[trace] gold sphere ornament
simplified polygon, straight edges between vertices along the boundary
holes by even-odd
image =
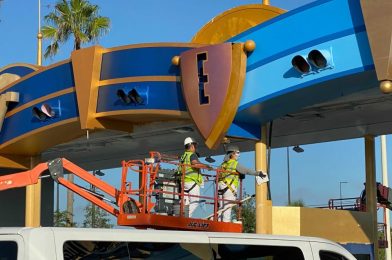
[[[43,35],[40,31],[37,35],[38,40],[39,39],[42,39],[43,37]]]
[[[384,94],[388,94],[392,93],[392,81],[389,80],[385,80],[380,83],[380,89]]]
[[[252,52],[256,47],[256,45],[254,41],[252,40],[247,40],[244,45],[244,50],[247,52]]]
[[[174,56],[171,61],[173,65],[178,66],[180,65],[180,57],[178,56]]]

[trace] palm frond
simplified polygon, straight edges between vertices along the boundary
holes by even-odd
[[[57,53],[60,45],[69,40],[72,35],[74,38],[74,49],[78,49],[83,44],[93,41],[97,41],[99,37],[105,34],[109,31],[110,21],[109,17],[103,17],[98,15],[99,10],[99,6],[92,4],[87,0],[58,0],[52,12],[45,16],[46,26],[42,27],[44,37],[52,40],[50,45],[47,48],[45,52],[45,58],[52,56]]]
[[[103,17],[99,16],[92,20],[88,29],[88,33],[89,37],[90,40],[94,40],[101,36],[106,34],[107,33],[108,33],[110,25],[110,21],[107,17]]]
[[[42,35],[43,33],[43,38],[48,38],[52,39],[57,38],[57,28],[56,28],[52,26],[43,26],[41,29]]]
[[[53,57],[57,53],[59,49],[59,45],[58,41],[55,41],[53,42],[47,47],[45,51],[44,56],[45,59],[49,57]]]

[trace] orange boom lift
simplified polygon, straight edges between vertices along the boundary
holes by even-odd
[[[118,225],[139,228],[145,228],[225,232],[242,232],[242,222],[218,222],[219,203],[223,199],[218,199],[218,182],[221,169],[215,169],[212,174],[201,174],[213,183],[214,189],[211,196],[198,196],[201,202],[212,208],[212,212],[207,218],[190,218],[187,214],[187,206],[184,201],[184,190],[180,188],[184,183],[185,170],[180,175],[177,169],[184,169],[186,165],[182,165],[176,160],[163,158],[159,152],[150,152],[150,157],[143,160],[122,161],[121,187],[117,189],[64,158],[59,158],[36,166],[32,170],[6,175],[0,177],[0,191],[3,190],[36,184],[43,174],[49,171],[49,175],[58,183],[71,190],[116,217]],[[77,176],[89,184],[94,186],[107,195],[111,197],[110,199],[101,194],[70,182],[64,176],[64,171]],[[139,174],[139,187],[133,188],[129,178],[131,174]],[[242,194],[239,194],[239,200],[229,201],[234,206],[238,206],[237,219],[241,219],[240,214]],[[170,164],[172,169],[162,169],[161,164]]]

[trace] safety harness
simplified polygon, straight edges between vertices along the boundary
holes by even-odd
[[[221,167],[224,171],[222,173],[219,178],[219,181],[224,183],[226,186],[226,188],[217,191],[222,195],[229,189],[235,195],[236,195],[236,191],[235,191],[232,186],[234,183],[234,186],[238,187],[239,178],[238,174],[236,170],[238,163],[238,161],[231,159],[222,163]]]
[[[199,169],[184,165],[191,165],[191,161],[190,158],[194,152],[190,152],[186,151],[181,157],[180,162],[180,164],[178,168],[177,173],[179,176],[182,176],[182,171],[185,166],[185,170],[184,183],[189,182],[193,182],[193,185],[188,189],[184,190],[184,192],[188,193],[196,187],[196,185],[200,185],[202,181],[202,177],[200,173]],[[182,189],[181,180],[179,180],[180,186]]]

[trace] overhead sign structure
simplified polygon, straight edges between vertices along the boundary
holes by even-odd
[[[192,49],[182,53],[180,56],[180,62],[183,94],[190,114],[198,129],[206,141],[206,145],[210,148],[216,148],[224,136],[233,120],[239,103],[244,83],[246,71],[246,55],[243,44],[224,43],[224,44],[213,45]]]

